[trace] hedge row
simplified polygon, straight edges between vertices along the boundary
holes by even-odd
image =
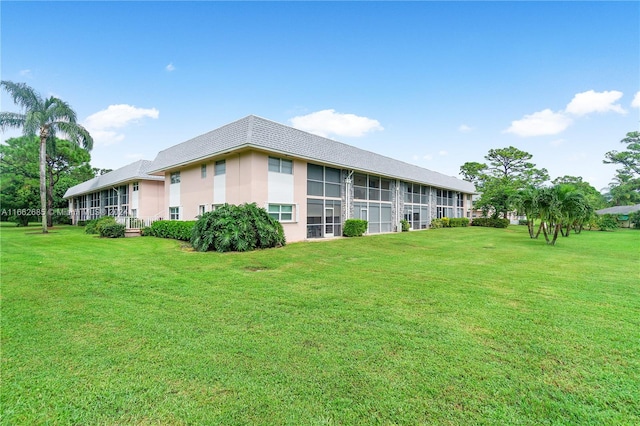
[[[152,223],[148,234],[145,229],[144,235],[154,236],[157,237],[174,239],[184,241],[190,241],[196,221],[161,220]]]
[[[472,226],[492,227],[497,228],[505,228],[509,225],[510,221],[508,219],[494,218],[475,218],[471,223]]]
[[[470,222],[468,218],[450,218],[444,217],[437,219],[433,219],[431,223],[431,228],[435,229],[439,228],[454,227],[468,227]]]

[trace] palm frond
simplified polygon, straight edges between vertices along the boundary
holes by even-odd
[[[0,86],[10,95],[15,104],[26,110],[42,109],[43,101],[39,94],[32,88],[24,83],[18,83],[4,80],[0,82]]]
[[[70,141],[90,151],[93,147],[93,139],[88,131],[81,125],[74,122],[59,121],[52,124],[52,128],[55,128],[61,132],[65,133]]]
[[[38,110],[28,110],[25,115],[25,120],[23,126],[23,133],[26,135],[35,135],[40,136],[39,133],[42,121],[42,111]]]
[[[76,123],[77,119],[75,111],[71,107],[68,103],[58,98],[54,97],[50,97],[45,100],[44,105],[44,111],[46,111],[47,117],[50,121],[65,121],[71,123]]]
[[[23,127],[25,122],[26,118],[25,114],[10,112],[0,112],[0,129],[3,131],[9,128],[18,128]]]

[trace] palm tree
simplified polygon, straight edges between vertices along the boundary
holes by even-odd
[[[540,194],[538,188],[532,186],[527,187],[527,188],[520,190],[514,199],[514,201],[519,213],[523,213],[526,217],[529,234],[532,239],[538,237],[535,233],[534,226],[535,221],[539,216],[538,202]]]
[[[570,234],[570,229],[575,226],[579,221],[583,219],[587,211],[588,202],[581,191],[577,190],[573,185],[567,184],[562,184],[554,187],[558,195],[559,207],[561,216],[560,225],[561,232],[564,237],[568,237]]]
[[[47,143],[54,140],[57,132],[65,134],[67,139],[76,145],[80,145],[87,150],[92,150],[93,140],[90,134],[84,127],[77,123],[76,114],[69,104],[54,96],[44,99],[29,86],[23,83],[16,83],[9,81],[1,81],[0,85],[12,98],[15,104],[23,109],[22,113],[8,112],[0,112],[0,127],[3,131],[7,128],[22,128],[24,136],[39,135],[40,143],[39,170],[40,178],[40,192],[42,227],[42,232],[47,234],[47,205],[46,198],[47,194],[46,177]]]

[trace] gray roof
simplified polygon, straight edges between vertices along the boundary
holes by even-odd
[[[163,181],[165,176],[154,176],[147,173],[150,167],[153,163],[147,160],[140,160],[133,163],[94,178],[69,188],[64,195],[64,199],[80,195],[115,186],[128,182],[138,180],[148,180]]]
[[[242,148],[255,148],[342,168],[355,170],[468,193],[475,193],[475,188],[472,183],[371,152],[258,117],[251,115],[159,152],[148,173],[158,173]]]
[[[598,214],[613,214],[626,215],[640,210],[640,204],[635,204],[637,205],[617,206],[603,209],[595,211]]]

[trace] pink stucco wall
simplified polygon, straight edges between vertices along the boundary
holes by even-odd
[[[224,159],[226,164],[224,202],[231,204],[255,203],[260,207],[266,207],[275,200],[269,200],[269,183],[268,160],[269,154],[258,151],[249,150],[236,153],[232,155],[210,159],[198,164],[184,167],[180,169],[180,177],[179,206],[181,210],[180,220],[194,220],[199,213],[199,205],[206,205],[206,211],[210,211],[213,203],[214,180],[214,165],[216,160]],[[306,162],[301,160],[293,160],[293,180],[291,200],[295,205],[294,222],[283,223],[286,237],[289,242],[305,240],[306,236]],[[164,213],[168,220],[170,207],[178,207],[170,205],[170,173],[166,173],[165,177],[164,198]],[[207,178],[201,178],[201,164],[207,164]],[[296,216],[299,220],[295,221]]]
[[[137,216],[140,218],[152,218],[164,215],[165,196],[164,195],[164,181],[145,181],[139,181],[138,208]],[[129,194],[133,194],[132,187],[133,183],[129,183]]]

